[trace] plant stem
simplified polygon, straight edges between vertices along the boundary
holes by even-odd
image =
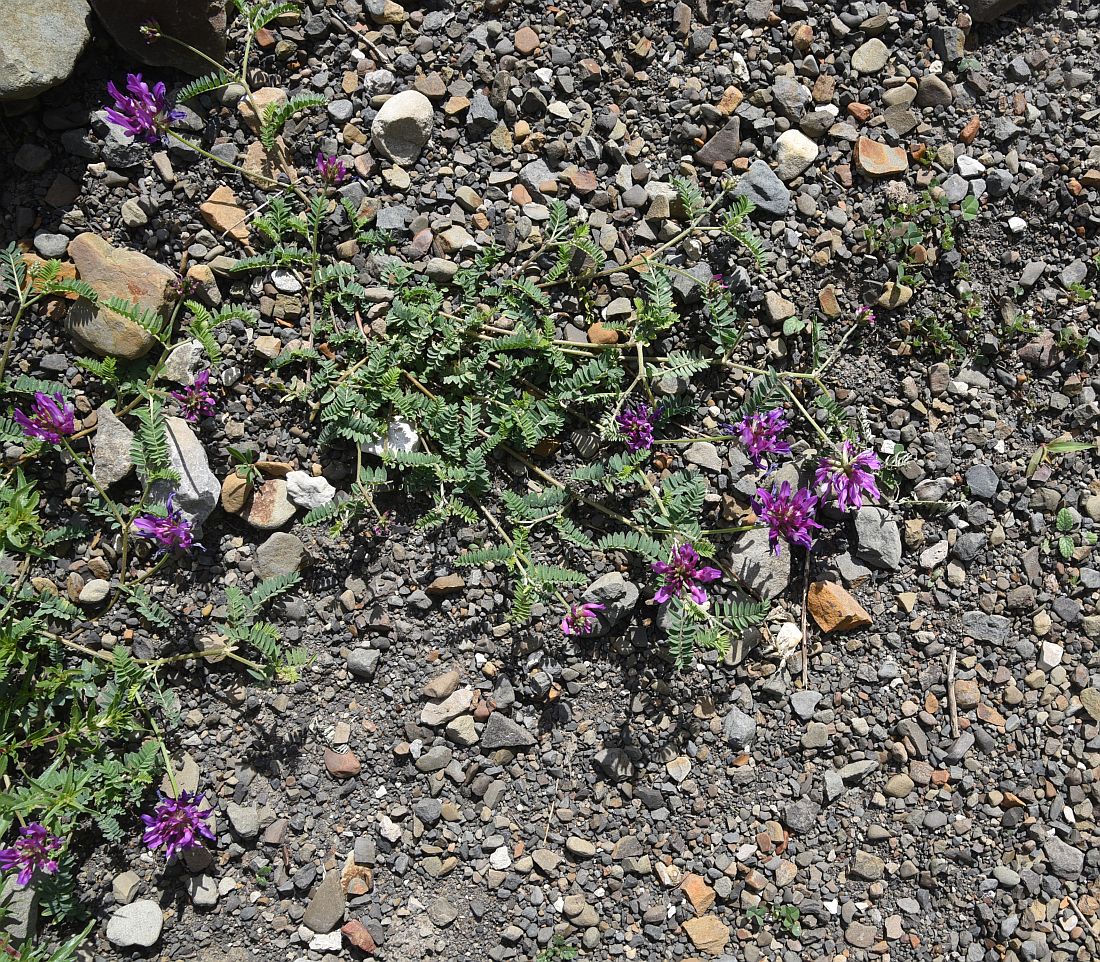
[[[22,319],[23,314],[30,301],[24,301],[22,290],[19,291],[20,304],[14,315],[9,327],[0,363],[0,382],[4,376],[14,342],[16,331]]]
[[[202,156],[223,167],[234,171],[249,180],[260,181],[272,187],[280,189],[284,186],[278,181],[257,172],[249,173],[240,166],[220,158],[196,143],[168,128],[164,128],[164,132],[181,144],[197,152]]]
[[[820,425],[816,421],[789,387],[784,384],[780,384],[787,396],[798,409],[805,419],[823,439],[827,447],[831,449],[834,445],[833,441]]]

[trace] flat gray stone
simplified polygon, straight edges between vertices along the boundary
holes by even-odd
[[[437,928],[448,928],[458,917],[459,913],[457,908],[445,898],[439,897],[430,904],[427,911],[428,917]]]
[[[899,527],[885,509],[872,506],[864,506],[857,511],[855,517],[856,546],[855,553],[858,558],[873,567],[883,570],[896,570],[900,567],[902,554],[902,545]]]
[[[721,163],[729,164],[738,156],[740,149],[740,117],[732,117],[719,131],[718,130],[696,154],[696,160],[701,164],[712,166]]]
[[[21,887],[17,884],[15,874],[8,876],[0,890],[0,928],[8,937],[17,941],[32,940],[36,937],[39,905],[39,896],[32,879],[30,884]]]
[[[221,489],[220,483],[210,468],[205,448],[185,420],[175,417],[166,417],[166,429],[171,467],[181,476],[178,485],[161,481],[154,484],[154,497],[164,500],[175,490],[175,505],[187,519],[200,526],[209,516],[217,505]]]
[[[253,840],[259,835],[260,827],[259,810],[254,806],[244,806],[231,802],[227,805],[227,814],[234,833],[243,840]]]
[[[756,734],[757,724],[753,717],[733,706],[723,720],[723,733],[730,747],[736,751],[743,751],[750,746]]]
[[[790,583],[791,549],[785,546],[780,555],[776,555],[769,544],[767,530],[755,529],[739,536],[729,552],[729,563],[733,573],[764,599],[773,599],[781,595]]]
[[[342,887],[340,873],[334,870],[328,872],[322,882],[314,888],[302,920],[304,925],[314,932],[322,934],[330,932],[342,924],[345,912],[345,897]]]
[[[500,712],[493,712],[488,719],[481,737],[481,746],[483,750],[489,751],[501,748],[524,748],[535,744],[537,740],[523,727]]]
[[[1008,639],[1012,625],[1011,619],[1000,615],[988,615],[980,611],[971,611],[963,614],[962,619],[962,632],[976,640],[1000,645]]]
[[[633,583],[626,580],[620,572],[609,572],[594,581],[586,590],[583,597],[584,602],[598,603],[604,605],[604,610],[597,612],[589,637],[601,637],[607,634],[620,622],[632,613],[638,601],[640,594],[638,587]]]
[[[1052,872],[1061,879],[1074,880],[1080,877],[1083,870],[1085,857],[1084,853],[1058,838],[1050,838],[1044,844],[1044,852],[1050,864]]]
[[[307,557],[306,546],[297,536],[283,532],[275,532],[257,550],[256,557],[257,573],[264,579],[289,574],[300,571]]]
[[[810,831],[816,826],[820,808],[810,797],[804,797],[787,806],[783,818],[783,823],[792,831],[800,833],[806,833]]]
[[[379,650],[358,648],[349,653],[347,660],[348,669],[355,677],[367,680],[373,680],[382,654]]]
[[[153,946],[160,937],[163,925],[163,914],[159,905],[154,901],[145,899],[136,901],[115,911],[107,922],[106,933],[108,941],[117,948],[127,948],[136,946],[146,948]]]
[[[33,0],[6,0],[3,9],[3,27],[0,31],[0,101],[29,100],[66,80],[90,39],[90,10],[86,0],[51,0],[46,4]]]
[[[734,196],[746,197],[755,204],[756,209],[773,217],[784,217],[790,206],[790,192],[780,179],[764,160],[758,158],[750,166],[747,172],[739,179],[732,192]]]

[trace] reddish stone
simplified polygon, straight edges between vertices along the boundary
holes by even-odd
[[[578,168],[569,175],[569,179],[572,186],[575,191],[580,194],[591,194],[597,189],[597,182],[596,175],[590,170]]]
[[[587,335],[589,342],[595,344],[614,344],[618,342],[619,338],[618,332],[613,329],[606,327],[599,322],[594,322],[588,330]]]
[[[836,631],[848,631],[872,625],[872,618],[848,592],[836,583],[823,581],[810,584],[807,596],[807,602],[810,612],[821,629],[826,634]]]
[[[908,158],[904,148],[890,146],[866,137],[860,137],[855,147],[855,162],[861,173],[873,177],[889,177],[904,173],[908,168]]]
[[[330,748],[326,748],[324,754],[324,762],[326,769],[333,777],[341,779],[350,778],[359,774],[361,770],[361,765],[357,757],[351,751],[337,752]]]
[[[517,53],[523,56],[528,56],[540,48],[540,41],[538,36],[533,29],[528,26],[523,26],[517,33],[515,37],[514,43]]]
[[[347,941],[356,948],[368,954],[372,954],[376,951],[377,946],[368,929],[358,920],[354,919],[344,924],[341,929],[341,933]]]
[[[960,141],[966,145],[970,145],[976,137],[980,126],[980,118],[976,115],[969,120],[960,133]]]

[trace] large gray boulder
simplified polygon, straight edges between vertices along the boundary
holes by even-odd
[[[148,44],[140,32],[143,24],[150,19],[155,20],[164,33],[192,46],[220,64],[224,61],[226,53],[226,3],[222,0],[91,0],[91,4],[107,31],[124,51],[144,63],[155,66],[170,66],[195,75],[207,74],[213,70],[212,65],[177,43],[164,38]]]
[[[87,0],[51,0],[47,4],[36,0],[5,0],[2,6],[2,25],[0,29],[0,101],[28,100],[66,80],[91,37],[89,26],[90,12]]]
[[[1020,5],[1025,0],[970,0],[969,6],[972,18],[977,23],[989,23]]]

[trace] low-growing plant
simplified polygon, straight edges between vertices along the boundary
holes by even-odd
[[[746,912],[747,921],[758,929],[763,928],[768,921],[776,922],[790,937],[798,938],[802,932],[799,907],[793,905],[765,903],[749,908]]]
[[[577,948],[568,945],[562,936],[555,935],[551,943],[536,956],[535,962],[570,962],[577,957],[579,953]]]
[[[1093,547],[1097,542],[1097,536],[1094,532],[1079,530],[1079,520],[1073,511],[1067,508],[1063,508],[1058,511],[1055,520],[1055,530],[1057,535],[1054,545],[1058,554],[1063,560],[1068,561],[1073,558],[1079,544],[1084,547]],[[1050,540],[1045,540],[1044,545],[1044,550],[1051,550]]]

